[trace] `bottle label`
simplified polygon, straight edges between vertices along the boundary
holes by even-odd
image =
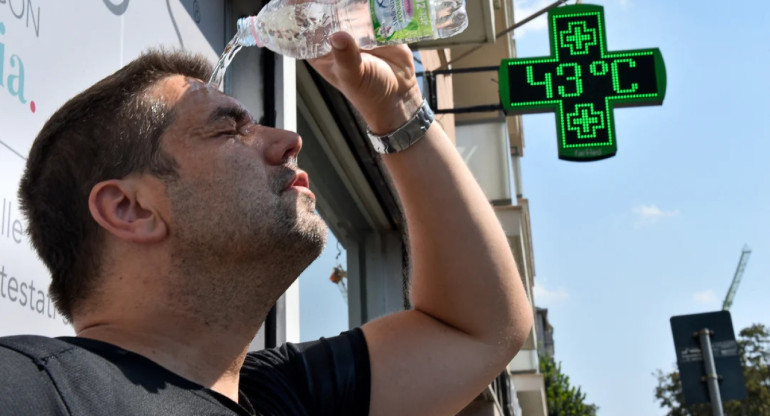
[[[399,41],[407,40],[411,41],[430,38],[434,35],[430,17],[429,0],[369,0],[375,37],[378,44],[404,43]]]

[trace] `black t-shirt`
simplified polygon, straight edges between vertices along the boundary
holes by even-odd
[[[368,415],[370,388],[369,358],[364,336],[360,329],[354,329],[339,336],[304,344],[287,344],[275,349],[249,353],[241,370],[240,379],[239,403],[170,372],[147,358],[110,344],[84,338],[64,337],[54,339],[35,336],[17,336],[0,338],[0,414],[7,415],[238,415]]]

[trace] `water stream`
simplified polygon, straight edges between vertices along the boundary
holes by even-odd
[[[239,37],[235,36],[226,46],[224,51],[219,60],[208,82],[208,85],[218,89],[222,87],[227,69],[237,53],[241,50],[242,46],[239,41]]]

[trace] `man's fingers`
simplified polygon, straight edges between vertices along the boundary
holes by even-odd
[[[332,54],[334,61],[336,75],[342,80],[358,80],[361,76],[362,69],[361,68],[362,59],[360,51],[354,39],[348,34],[344,32],[339,32],[334,34],[330,38],[330,42],[332,46]]]
[[[411,60],[412,52],[407,45],[402,44],[400,45],[393,45],[377,48],[367,51],[369,53],[388,62],[400,65]]]

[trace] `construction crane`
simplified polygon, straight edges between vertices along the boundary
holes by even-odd
[[[727,294],[725,298],[723,303],[722,310],[728,311],[732,305],[734,297],[736,293],[747,264],[749,258],[751,253],[751,249],[745,245],[742,250],[741,256],[737,267],[735,271],[733,279]]]

